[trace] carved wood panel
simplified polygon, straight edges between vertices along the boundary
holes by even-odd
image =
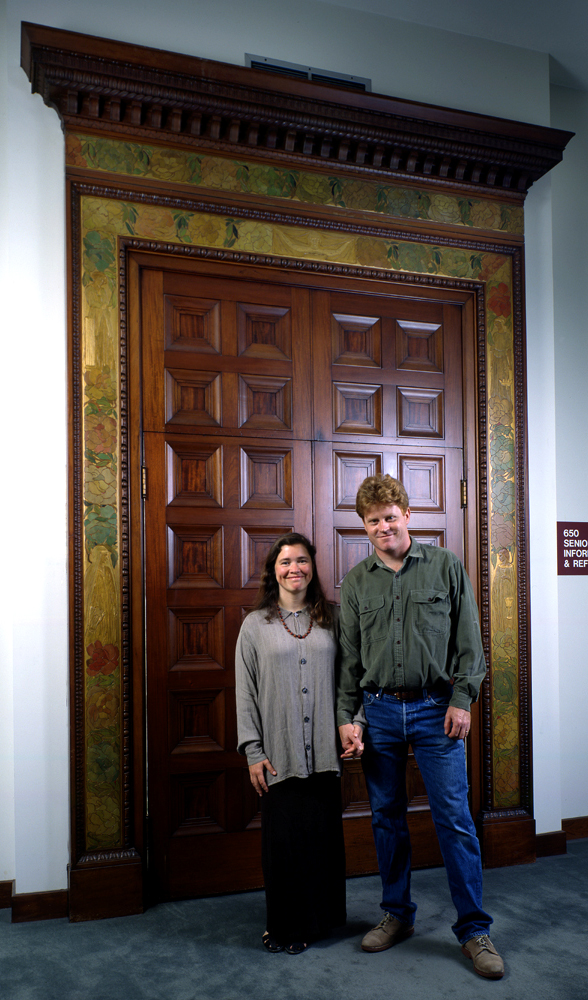
[[[318,329],[330,319],[333,350],[322,349],[320,334],[313,326],[315,393],[315,418],[321,440],[315,443],[315,498],[316,536],[322,539],[319,554],[321,574],[335,600],[347,571],[373,551],[355,511],[355,494],[362,479],[377,472],[389,473],[403,481],[411,501],[411,534],[425,544],[446,545],[462,557],[464,549],[463,517],[459,505],[459,484],[463,474],[463,429],[461,421],[464,398],[462,340],[474,336],[466,327],[460,306],[429,298],[407,300],[363,295],[348,296],[324,290],[313,298],[313,317]],[[415,865],[440,863],[425,789],[415,759],[410,753],[407,775],[411,832],[416,849]],[[345,821],[349,822],[370,813],[362,777],[356,765],[345,765],[342,787]],[[330,381],[334,395],[333,422],[331,427],[325,399]],[[338,381],[344,364],[346,383]],[[446,407],[452,415],[445,419]],[[377,397],[378,405],[368,404]]]
[[[258,586],[265,556],[276,538],[288,530],[302,530],[316,539],[322,580],[330,597],[337,600],[343,576],[372,550],[354,509],[356,491],[364,477],[382,471],[403,476],[414,503],[415,536],[430,544],[447,544],[463,552],[463,527],[456,501],[462,465],[462,319],[460,306],[436,294],[372,295],[246,279],[228,268],[200,276],[197,267],[176,272],[170,267],[145,271],[142,279],[144,435],[150,487],[146,510],[147,635],[153,850],[159,896],[192,895],[210,886],[210,868],[230,868],[233,888],[245,888],[261,880],[255,839],[259,832],[259,816],[235,748],[233,651],[243,613]],[[362,770],[352,763],[345,771],[343,782],[344,815],[353,871],[373,870],[373,846]],[[410,813],[420,842],[419,864],[437,863],[426,798],[416,791]],[[182,421],[168,402],[170,373],[181,386],[198,386],[183,397]],[[431,434],[431,402],[443,394],[452,415],[438,419],[435,434]],[[410,434],[399,415],[396,400],[400,388],[411,394]],[[196,336],[170,337],[179,309]],[[193,835],[200,863],[188,862],[185,845]],[[186,419],[186,413],[215,412],[215,423]],[[230,859],[224,837],[234,837]]]
[[[258,806],[251,794],[246,762],[236,754],[234,694],[234,648],[244,608],[253,600],[267,552],[277,536],[295,528],[311,535],[310,342],[307,290],[278,285],[175,271],[170,267],[142,274],[142,376],[144,443],[149,489],[145,507],[150,798],[153,829],[152,851],[157,896],[192,895],[206,891],[215,868],[218,887],[229,870],[233,889],[260,885]],[[186,865],[185,844],[195,838],[192,862]],[[225,835],[238,837],[228,858]]]

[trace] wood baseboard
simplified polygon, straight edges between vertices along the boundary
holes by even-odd
[[[507,814],[489,814],[482,816],[478,824],[478,834],[481,844],[483,864],[485,868],[505,867],[514,865],[531,863],[536,860],[535,835],[535,819],[523,813],[519,815]]]
[[[18,894],[12,896],[12,922],[24,922],[63,918],[67,918],[69,909],[67,889],[43,892]]]
[[[12,905],[12,900],[14,888],[14,881],[2,881],[0,884],[0,909],[10,908]]]
[[[588,816],[579,817],[564,819],[562,821],[562,829],[565,833],[568,840],[588,838]]]
[[[69,870],[69,917],[72,922],[101,919],[136,914],[144,912],[143,868],[140,859],[124,864],[88,864]]]
[[[142,912],[144,908],[139,866],[131,865],[123,874],[103,868],[93,868],[82,873],[70,871],[70,886],[73,890],[74,912],[70,913],[70,894],[67,890],[14,894],[14,881],[0,881],[0,909],[12,909],[12,922],[37,921],[69,917],[73,921],[97,919]],[[515,820],[512,824],[488,824],[482,829],[486,850],[485,868],[532,862],[536,858],[567,854],[566,841],[588,837],[588,816],[562,819],[562,830],[536,835],[534,839],[535,852],[530,846],[534,821]]]
[[[563,855],[567,853],[567,838],[564,830],[562,830],[536,835],[536,856],[539,858],[559,855]]]

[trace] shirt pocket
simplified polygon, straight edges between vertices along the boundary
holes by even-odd
[[[445,635],[450,629],[450,601],[448,593],[431,590],[411,591],[412,623],[413,631],[420,635],[428,634],[437,635]]]
[[[389,619],[386,609],[386,603],[384,595],[378,595],[373,597],[364,599],[359,602],[359,616],[362,645],[386,638],[388,633]]]

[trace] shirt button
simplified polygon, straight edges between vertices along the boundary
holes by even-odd
[[[302,693],[307,693],[307,688],[305,687],[303,688],[302,689]]]
[[[295,617],[297,618],[299,613],[297,612],[295,612],[294,614],[294,618]]]
[[[300,662],[302,664],[306,664],[306,659],[302,658]]]
[[[305,723],[309,723],[309,717],[305,716],[307,717],[304,717],[304,721]]]
[[[306,750],[309,751],[310,751],[311,747],[310,744],[307,744],[306,746]]]

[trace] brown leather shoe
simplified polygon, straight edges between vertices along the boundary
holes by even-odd
[[[379,952],[387,949],[409,937],[414,933],[414,927],[402,923],[396,918],[386,912],[379,924],[368,932],[362,940],[361,945],[362,950],[369,952]]]
[[[504,963],[487,935],[482,935],[469,940],[463,944],[461,949],[464,955],[473,960],[474,969],[477,974],[485,978],[496,979],[502,978],[504,974]]]

